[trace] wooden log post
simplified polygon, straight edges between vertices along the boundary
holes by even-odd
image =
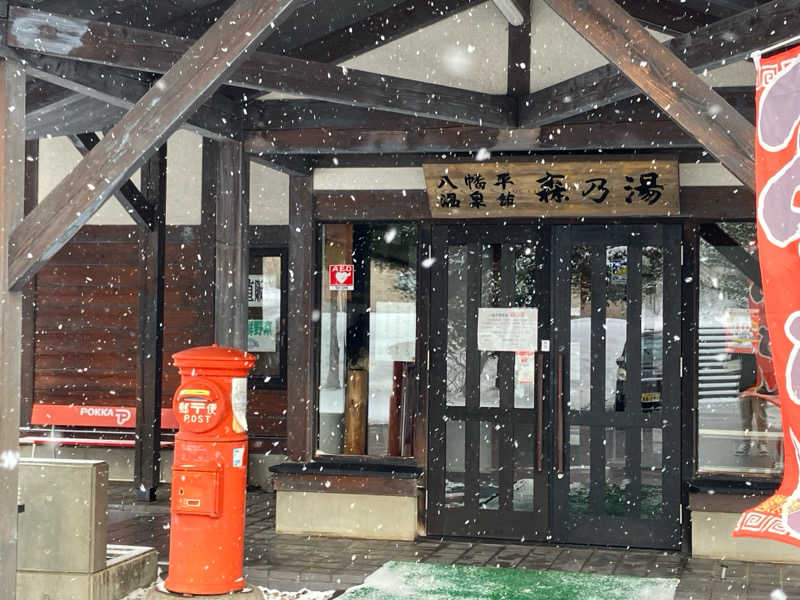
[[[314,263],[315,232],[313,222],[312,178],[307,176],[291,176],[290,180],[289,215],[289,272],[287,346],[287,447],[290,460],[303,461],[313,458],[315,444],[314,427],[314,410],[315,368],[312,349],[313,331],[312,326]]]
[[[12,230],[22,222],[24,212],[25,116],[25,74],[20,64],[7,60],[0,60],[0,166],[0,283],[0,357],[0,450],[0,600],[14,600],[16,593],[18,494],[18,474],[21,383],[20,379],[21,313],[22,292],[9,291],[8,262],[8,243]]]
[[[137,499],[145,501],[154,501],[160,477],[162,366],[164,302],[164,269],[166,222],[166,181],[167,149],[165,144],[150,157],[141,170],[141,178],[144,197],[152,210],[153,220],[151,228],[139,227],[139,241],[138,343],[136,373],[136,395],[137,399],[134,477]]]
[[[244,157],[242,143],[233,141],[227,142],[212,142],[217,147],[213,153],[212,170],[216,182],[215,299],[214,322],[215,340],[218,344],[247,350],[247,296],[249,253],[248,240],[249,218],[249,163]]]
[[[344,418],[344,437],[343,454],[360,455],[366,454],[367,432],[367,408],[368,386],[368,371],[358,368],[348,369],[345,395]]]

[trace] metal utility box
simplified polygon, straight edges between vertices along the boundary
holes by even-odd
[[[18,569],[32,571],[53,571],[79,573],[93,573],[106,567],[108,466],[104,461],[24,458],[20,460],[19,477],[20,500],[26,508],[19,516]]]

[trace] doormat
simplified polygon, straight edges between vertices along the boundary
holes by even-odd
[[[679,579],[633,577],[516,569],[399,562],[388,562],[367,577],[362,585],[350,589],[338,598],[344,600],[513,600],[673,600]]]

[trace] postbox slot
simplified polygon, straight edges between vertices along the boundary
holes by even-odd
[[[219,517],[221,507],[221,497],[222,471],[221,467],[211,466],[180,465],[173,467],[172,507],[174,512],[184,514],[204,515],[211,517]]]

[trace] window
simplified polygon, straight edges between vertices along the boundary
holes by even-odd
[[[783,440],[775,374],[772,364],[760,285],[754,223],[727,223],[702,226],[700,247],[698,411],[698,472],[702,474],[724,473],[769,476],[779,475],[783,468]]]
[[[416,295],[417,227],[412,224],[331,224],[323,226],[322,279],[320,317],[318,448],[321,453],[384,456],[411,456],[413,445],[416,325]]]
[[[285,249],[272,249],[256,248],[251,250],[250,255],[248,290],[248,351],[257,357],[256,363],[251,371],[250,378],[251,385],[258,387],[285,387],[286,375],[286,339],[285,330],[287,307],[286,291],[287,287],[287,255]]]

